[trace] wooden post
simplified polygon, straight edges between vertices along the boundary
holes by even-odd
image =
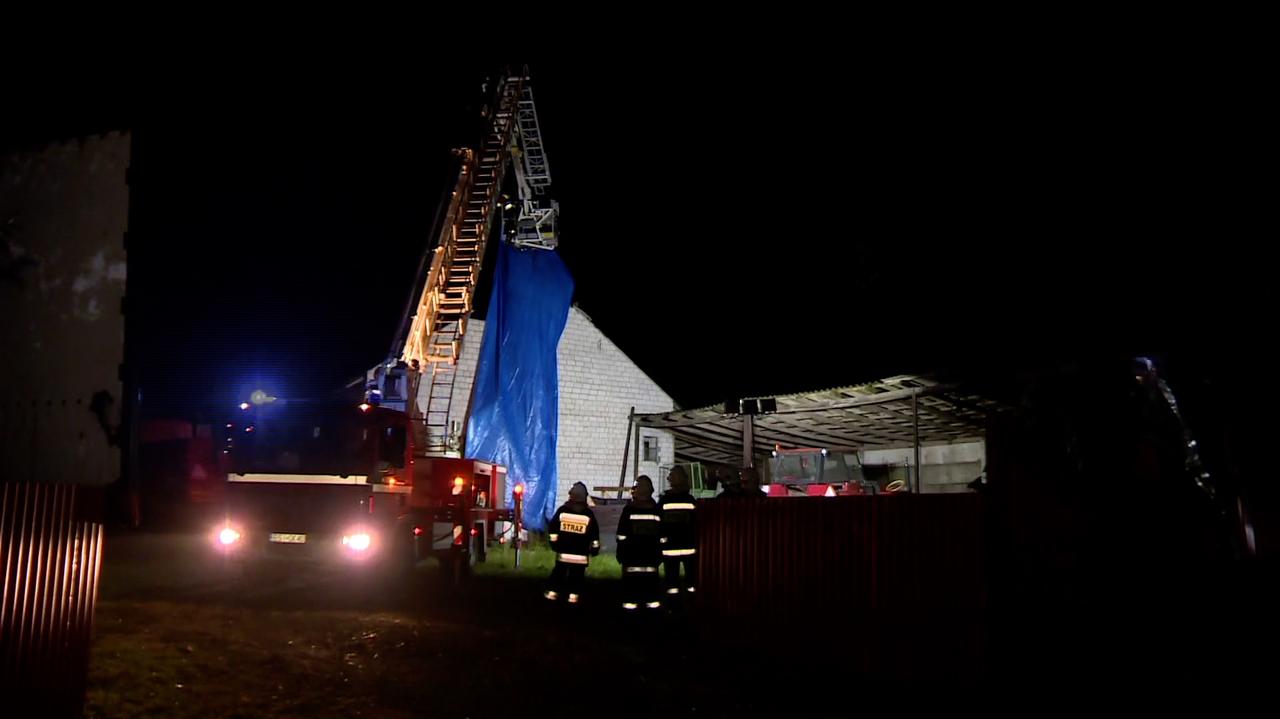
[[[632,464],[633,468],[633,485],[639,474],[639,466],[641,458],[641,438],[639,428],[636,425],[634,435],[634,456]]]
[[[922,481],[919,427],[918,400],[918,392],[913,392],[912,397],[913,432],[914,438],[914,457],[916,486],[914,491],[918,494],[922,493],[923,486]]]
[[[631,434],[635,425],[635,407],[632,405],[628,418],[628,429],[627,438],[624,444],[624,454],[617,493],[617,498],[621,499],[625,488],[625,474],[631,443]],[[636,432],[638,436],[638,430]]]

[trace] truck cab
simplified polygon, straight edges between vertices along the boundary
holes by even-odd
[[[239,417],[226,423],[225,450],[228,469],[224,520],[214,528],[214,544],[227,555],[247,563],[282,561],[336,563],[360,566],[407,563],[412,549],[409,515],[412,447],[407,417],[402,412],[349,401],[279,401],[242,405]]]

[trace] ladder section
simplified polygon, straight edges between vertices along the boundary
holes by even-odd
[[[540,130],[531,86],[526,85],[523,89],[520,101],[518,105],[517,123],[522,153],[523,175],[525,180],[536,195],[542,195],[551,183],[551,178]]]
[[[478,152],[468,147],[457,151],[462,163],[440,231],[426,281],[401,358],[421,375],[418,384],[427,384],[426,402],[412,401],[410,415],[419,431],[415,431],[416,446],[425,454],[439,454],[458,450],[458,430],[449,426],[456,367],[468,319],[474,307],[474,297],[507,161],[523,79],[515,77],[506,79],[498,89],[490,121]],[[421,398],[421,388],[414,398]]]

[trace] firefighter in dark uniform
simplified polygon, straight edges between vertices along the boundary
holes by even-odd
[[[760,491],[759,482],[759,476],[755,469],[748,467],[740,470],[737,478],[727,481],[724,490],[716,499],[761,499],[766,496]]]
[[[658,505],[653,499],[653,485],[649,476],[641,475],[636,479],[632,489],[633,498],[623,509],[617,531],[617,559],[623,570],[623,609],[634,610],[643,607],[654,609],[661,607],[660,594],[659,564],[661,557],[661,524]]]
[[[598,523],[587,503],[587,487],[579,481],[573,485],[569,492],[569,500],[556,511],[548,528],[551,547],[556,553],[556,561],[549,580],[550,587],[543,595],[552,602],[565,595],[569,604],[575,604],[580,601],[585,574],[590,557],[598,554],[600,548]]]
[[[663,560],[666,591],[668,595],[679,595],[682,589],[689,593],[695,592],[696,570],[696,522],[694,498],[689,491],[689,480],[683,467],[675,466],[668,476],[669,489],[663,493],[659,503],[659,510],[661,530],[660,543]],[[684,573],[681,578],[680,570],[683,565]]]

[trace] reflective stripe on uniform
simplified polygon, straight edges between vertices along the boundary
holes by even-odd
[[[667,594],[673,594],[671,595],[679,594],[680,591],[679,588],[673,587],[672,588],[668,588],[666,591]]]
[[[565,563],[585,565],[589,563],[588,557],[584,555],[563,553],[557,555],[558,560]]]
[[[579,595],[574,593],[570,593],[567,599],[568,603],[578,603],[579,599]]]
[[[680,503],[674,503],[663,505],[662,508],[664,511],[671,510],[694,510],[696,505],[692,503],[682,502]]]
[[[629,516],[632,521],[660,521],[660,516],[653,514],[634,514]]]
[[[646,607],[652,609],[661,608],[661,602],[655,601],[646,603]]]
[[[696,554],[696,549],[689,548],[691,549],[666,549],[662,551],[662,555],[670,557],[677,556],[687,556]]]
[[[623,541],[627,539],[626,535],[617,535],[616,539],[619,541]]]
[[[658,571],[658,567],[640,566],[629,566],[624,568],[626,573],[653,573]]]
[[[622,605],[623,608],[627,610],[633,610],[638,608],[638,603],[624,602]]]
[[[661,538],[660,539],[660,543],[664,543],[663,544],[667,543],[668,539],[669,538],[663,537]]]
[[[566,512],[560,515],[559,528],[561,532],[567,532],[575,534],[586,534],[591,520],[589,516]]]

